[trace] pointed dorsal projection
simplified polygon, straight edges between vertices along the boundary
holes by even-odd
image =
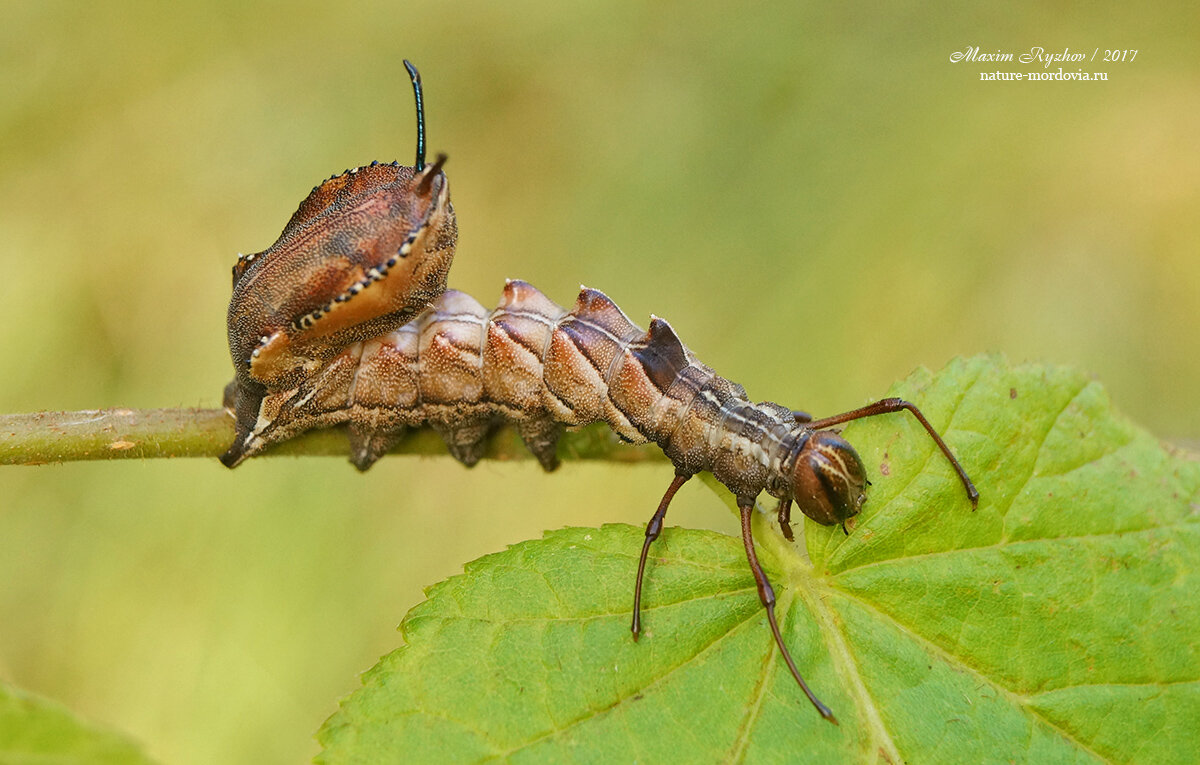
[[[563,309],[530,283],[517,279],[508,279],[506,283],[497,310],[502,311],[524,312],[549,318],[556,319],[564,313]]]
[[[574,307],[558,326],[558,332],[572,343],[595,370],[596,376],[606,384],[617,359],[621,358],[627,344],[642,333],[606,295],[596,290],[582,286]]]
[[[690,361],[688,352],[672,328],[666,320],[653,316],[649,328],[642,339],[632,344],[630,349],[645,371],[647,376],[660,391],[666,392],[681,371],[689,365]]]
[[[640,331],[611,299],[601,291],[582,286],[574,307],[571,312],[577,321],[582,321],[608,334],[611,339],[618,342],[629,340],[641,333]]]

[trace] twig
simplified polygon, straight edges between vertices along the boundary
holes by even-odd
[[[0,465],[30,465],[85,460],[180,457],[217,457],[227,449],[234,436],[233,420],[221,409],[115,409],[0,415]],[[651,446],[632,447],[620,444],[607,428],[599,426],[565,434],[558,452],[565,459],[592,459],[622,462],[636,462],[665,459],[659,450]],[[336,428],[312,432],[270,449],[268,455],[347,456],[350,450],[344,429]],[[531,457],[513,428],[504,425],[489,437],[485,457],[500,460],[527,459]],[[447,451],[439,436],[429,429],[414,430],[391,450],[390,454],[445,455]]]

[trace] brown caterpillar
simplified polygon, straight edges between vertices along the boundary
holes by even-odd
[[[233,270],[233,291],[227,321],[230,349],[236,377],[226,390],[226,405],[236,413],[238,439],[243,439],[254,427],[263,396],[294,388],[342,351],[348,344],[377,336],[405,324],[443,292],[456,243],[457,229],[446,178],[441,169],[447,157],[441,154],[433,165],[425,166],[423,94],[418,70],[405,60],[414,88],[417,116],[417,149],[414,167],[374,162],[337,174],[314,188],[286,225],[278,240],[264,252],[240,256]],[[230,465],[238,459],[233,449],[221,459]]]
[[[778,518],[782,532],[791,540],[790,511],[793,501],[805,515],[824,525],[843,523],[859,511],[865,499],[866,471],[853,447],[827,427],[868,416],[907,409],[917,417],[956,469],[974,507],[979,494],[946,445],[915,406],[894,398],[819,421],[772,402],[751,403],[742,388],[695,359],[666,321],[654,317],[644,333],[603,293],[583,287],[573,308],[567,312],[526,282],[508,281],[499,306],[490,312],[465,293],[448,291],[414,321],[382,336],[353,342],[292,388],[273,390],[262,399],[253,428],[230,447],[225,463],[232,467],[270,445],[314,428],[348,423],[353,464],[365,471],[411,427],[428,424],[443,436],[453,457],[470,466],[480,458],[483,439],[499,421],[511,421],[545,470],[557,467],[555,445],[563,429],[602,420],[627,442],[656,442],[674,464],[677,473],[646,529],[635,589],[632,629],[635,639],[640,631],[640,595],[649,546],[660,533],[668,504],[680,486],[698,472],[708,470],[737,497],[746,553],[777,644],[796,681],[824,718],[836,722],[831,712],[807,687],[783,642],[774,613],[775,595],[755,555],[750,522],[756,497],[764,491],[779,499]]]

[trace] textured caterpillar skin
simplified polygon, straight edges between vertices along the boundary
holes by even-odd
[[[240,256],[233,270],[233,292],[228,313],[228,337],[236,378],[226,390],[226,405],[235,412],[238,432],[234,445],[221,459],[229,465],[240,459],[239,445],[255,426],[263,397],[291,390],[345,350],[349,344],[379,336],[405,324],[443,292],[455,249],[457,224],[440,162],[421,168],[376,163],[346,171],[316,186],[291,218],[277,241],[264,252]]]
[[[292,390],[273,392],[262,400],[255,426],[242,443],[240,459],[309,429],[348,423],[354,464],[365,471],[411,427],[428,424],[442,435],[452,455],[469,466],[479,460],[487,432],[501,420],[511,421],[546,470],[556,467],[555,445],[563,428],[604,421],[626,442],[658,444],[682,475],[709,470],[739,498],[753,498],[763,491],[785,500],[810,492],[809,506],[821,506],[817,495],[846,497],[830,518],[804,510],[821,523],[836,523],[857,512],[864,498],[865,471],[854,450],[835,433],[805,427],[791,409],[770,402],[750,403],[743,387],[722,377],[694,358],[666,321],[654,317],[644,333],[603,293],[583,287],[573,308],[567,312],[525,281],[508,281],[499,306],[490,312],[465,293],[449,290],[414,321],[380,337],[352,344]]]

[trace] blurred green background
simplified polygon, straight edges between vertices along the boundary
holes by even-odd
[[[426,80],[430,152],[444,151],[462,236],[450,284],[494,304],[506,277],[527,278],[562,303],[583,283],[606,290],[635,320],[664,315],[702,359],[763,398],[826,415],[876,399],[915,366],[986,351],[1076,365],[1103,379],[1121,408],[1163,438],[1192,443],[1200,436],[1200,139],[1200,21],[1193,4],[999,5],[958,12],[919,4],[780,4],[738,9],[727,3],[371,3],[39,3],[4,3],[0,47],[0,356],[0,411],[217,405],[230,372],[223,321],[234,254],[268,247],[311,185],[353,164],[413,157],[413,111],[401,58],[417,62]],[[137,736],[152,754],[169,763],[304,761],[317,751],[311,735],[374,660],[400,643],[394,627],[427,585],[460,571],[463,562],[557,526],[646,521],[670,478],[669,467],[570,465],[548,477],[531,464],[483,464],[469,474],[449,459],[389,458],[362,476],[343,460],[272,458],[228,472],[212,459],[0,469],[0,676]],[[1134,63],[1082,65],[1109,74],[1109,82],[980,83],[979,70],[1033,71],[1028,65],[950,64],[949,56],[974,44],[988,50],[1138,48]],[[688,485],[674,504],[670,522],[734,532],[734,521],[703,487]]]

